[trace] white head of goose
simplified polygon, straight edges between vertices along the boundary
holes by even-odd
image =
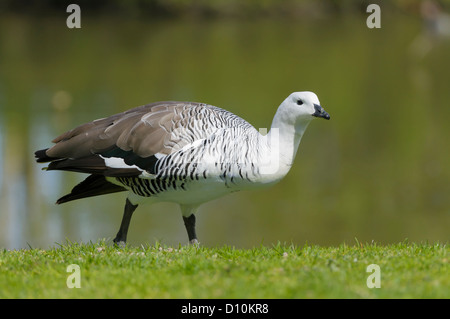
[[[63,170],[90,174],[84,181],[74,187],[70,193],[58,199],[57,204],[88,197],[124,191],[128,192],[122,221],[114,242],[122,245],[126,243],[128,229],[132,215],[138,205],[144,201],[153,203],[163,201],[179,203],[189,239],[191,244],[198,243],[195,228],[195,213],[201,204],[229,193],[273,184],[283,178],[291,167],[301,139],[310,121],[315,118],[330,119],[328,113],[322,108],[316,95],[311,92],[295,92],[288,96],[280,105],[273,120],[270,131],[266,134],[262,134],[246,121],[232,113],[214,106],[201,103],[168,101],[149,104],[78,126],[54,139],[52,147],[34,152],[38,162],[49,162],[47,170]]]

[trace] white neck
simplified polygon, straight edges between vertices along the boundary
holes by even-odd
[[[287,174],[291,167],[295,157],[302,137],[311,120],[312,119],[296,120],[289,116],[283,108],[279,108],[273,120],[270,131],[264,138],[268,146],[266,155],[266,159],[270,157],[270,163],[261,171],[263,179],[267,182],[276,182],[282,179]]]

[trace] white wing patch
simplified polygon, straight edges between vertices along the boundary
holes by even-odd
[[[100,155],[99,155],[104,161],[106,166],[110,168],[118,168],[116,169],[125,168],[130,169],[130,168],[139,170],[140,171],[145,171],[139,167],[135,165],[129,165],[125,163],[123,158],[113,157],[104,157]]]

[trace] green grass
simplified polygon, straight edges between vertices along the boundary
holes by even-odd
[[[104,240],[94,244],[67,243],[49,250],[31,249],[0,251],[0,298],[450,298],[450,273],[448,247],[444,244],[418,244],[405,242],[386,246],[357,243],[351,246],[344,244],[337,247],[325,247],[306,245],[302,247],[280,244],[270,247],[263,246],[251,249],[238,249],[227,246],[217,248],[184,246],[176,247],[163,247],[158,244],[151,246],[117,248]],[[381,275],[381,288],[367,288],[366,281],[370,273],[365,271],[370,264],[379,264]],[[79,264],[81,288],[68,289],[66,282],[71,273],[66,270],[70,264]]]

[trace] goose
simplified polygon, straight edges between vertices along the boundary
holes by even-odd
[[[35,151],[37,163],[48,163],[44,170],[60,170],[90,174],[84,180],[73,188],[70,193],[58,199],[56,203],[60,204],[78,199],[124,191],[128,191],[119,231],[113,241],[118,245],[126,245],[129,224],[135,210],[140,203],[171,202],[179,204],[190,244],[198,244],[195,226],[196,220],[195,215],[201,204],[233,192],[254,189],[275,184],[283,178],[291,168],[303,135],[311,120],[315,118],[331,119],[329,115],[321,106],[317,95],[312,92],[293,92],[281,103],[276,112],[269,131],[257,130],[245,120],[227,110],[203,103],[171,101],[156,102],[131,109],[127,111],[81,125],[55,138],[52,147]]]

